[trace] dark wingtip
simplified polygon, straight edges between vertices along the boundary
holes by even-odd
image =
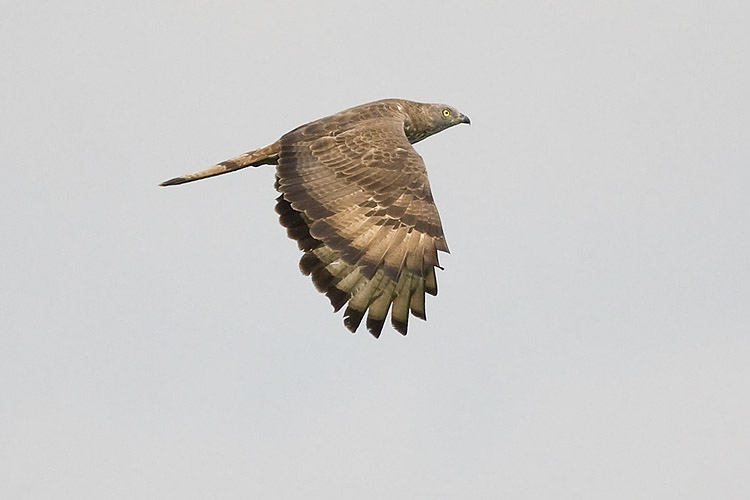
[[[364,311],[357,311],[350,306],[345,310],[343,323],[350,332],[355,333],[360,324],[362,320],[364,315]]]
[[[392,325],[395,330],[399,333],[404,336],[407,335],[408,325],[408,318],[407,321],[400,321],[393,318],[392,319]]]
[[[385,321],[384,319],[375,319],[368,316],[366,324],[368,330],[375,338],[379,338],[383,328]]]
[[[426,316],[426,312],[423,310],[419,310],[411,309],[411,311],[412,315],[422,320],[426,321],[427,317]]]
[[[334,309],[334,312],[338,312],[346,303],[349,300],[350,296],[348,293],[341,290],[335,287],[331,287],[325,294],[329,299],[331,304]]]

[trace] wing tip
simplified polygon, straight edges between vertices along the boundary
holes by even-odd
[[[372,336],[376,338],[376,339],[380,337],[383,328],[385,323],[385,318],[380,319],[374,318],[368,316],[366,323],[367,330],[371,333]]]
[[[355,333],[359,326],[364,316],[365,311],[360,311],[356,310],[349,306],[344,313],[344,317],[343,321],[345,326],[350,332]]]
[[[412,315],[421,320],[426,321],[427,319],[425,310],[416,309],[412,308],[411,311]]]
[[[329,300],[334,310],[334,312],[338,312],[346,303],[349,300],[350,296],[348,293],[341,290],[335,287],[331,287],[325,293]]]
[[[408,326],[408,319],[405,321],[396,319],[392,317],[392,321],[391,322],[394,329],[403,336],[407,336]]]

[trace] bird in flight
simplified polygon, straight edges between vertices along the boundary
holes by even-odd
[[[440,268],[437,251],[449,252],[437,208],[433,200],[424,161],[411,145],[457,124],[470,123],[469,118],[451,106],[396,99],[385,99],[354,107],[298,127],[271,144],[217,164],[205,170],[164,181],[161,186],[179,185],[253,166],[276,165],[276,208],[281,224],[303,253],[299,265],[302,273],[311,276],[315,287],[328,297],[336,312],[346,305],[343,323],[354,334],[367,313],[366,327],[375,338],[379,337],[390,308],[392,327],[404,336],[407,332],[409,313],[425,321],[425,294],[437,295],[436,267]]]

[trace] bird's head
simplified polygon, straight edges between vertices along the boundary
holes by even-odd
[[[407,131],[407,135],[412,144],[417,142],[453,126],[464,123],[470,124],[470,118],[453,107],[445,104],[434,104],[412,103],[417,105],[408,110],[411,120]]]
[[[462,123],[469,124],[471,123],[469,117],[463,114],[453,107],[442,104],[436,104],[432,112],[440,116],[435,116],[434,119],[441,124],[441,130]]]

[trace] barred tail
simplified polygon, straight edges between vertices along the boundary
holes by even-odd
[[[161,183],[160,186],[169,186],[182,184],[234,171],[251,166],[259,166],[277,163],[280,147],[279,143],[277,142],[268,146],[252,151],[243,154],[234,158],[222,162],[202,171],[197,172],[170,179]]]

